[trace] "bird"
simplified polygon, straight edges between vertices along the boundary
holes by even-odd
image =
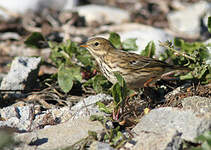
[[[113,72],[118,72],[124,79],[126,83],[129,88],[136,91],[140,89],[141,88],[148,86],[150,82],[158,80],[164,74],[172,71],[179,70],[187,69],[186,67],[178,66],[169,64],[163,61],[158,60],[153,58],[142,56],[138,54],[126,51],[120,50],[115,48],[110,41],[104,38],[100,37],[95,37],[87,41],[84,45],[80,45],[80,47],[84,47],[88,49],[89,53],[93,56],[97,63],[102,73],[111,83],[115,84],[117,81],[116,77]]]

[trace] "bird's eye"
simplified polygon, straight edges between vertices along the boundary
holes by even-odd
[[[100,44],[97,42],[95,42],[94,45],[97,46]]]

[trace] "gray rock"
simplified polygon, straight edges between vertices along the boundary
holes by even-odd
[[[167,17],[169,22],[170,28],[172,30],[182,36],[191,38],[195,38],[199,37],[200,33],[200,20],[204,13],[208,11],[211,11],[209,8],[211,7],[211,3],[205,1],[201,1],[197,3],[189,6],[190,7],[187,7],[183,10],[178,11],[169,13]]]
[[[167,107],[163,108],[153,109],[150,113],[142,117],[140,121],[133,130],[134,131],[136,136],[135,139],[140,139],[135,142],[140,143],[140,142],[143,144],[139,144],[141,150],[142,149],[155,149],[162,145],[162,148],[165,149],[169,146],[169,149],[179,149],[180,145],[180,140],[183,139],[187,141],[194,141],[194,138],[200,135],[207,130],[211,130],[211,119],[208,119],[202,115],[200,116],[195,113],[191,110],[183,110],[176,108]],[[153,144],[150,142],[153,141]],[[175,140],[176,137],[176,142]]]
[[[138,47],[138,50],[134,52],[139,54],[147,45],[150,41],[154,41],[154,42],[156,46],[156,53],[157,55],[164,51],[165,50],[164,48],[159,46],[159,41],[164,42],[168,40],[173,40],[174,38],[171,34],[164,30],[145,25],[134,23],[125,23],[125,24],[109,26],[105,26],[101,27],[100,31],[105,31],[107,30],[111,32],[116,32],[120,34],[122,41],[128,38],[137,38],[136,43]],[[108,38],[108,35],[100,35],[103,37]]]
[[[101,114],[101,113],[97,106],[96,107],[96,103],[100,101],[101,102],[107,103],[111,101],[113,99],[110,95],[102,94],[96,94],[98,95],[90,96],[84,99],[79,102],[74,106],[71,109],[73,116],[74,119],[79,118],[82,116],[89,116],[95,114]]]
[[[192,97],[188,97],[183,99],[182,102],[183,109],[190,109],[194,111],[194,112],[198,114],[202,114],[206,116],[211,118],[211,98],[202,97],[198,96],[194,96]]]
[[[13,61],[11,65],[10,71],[6,77],[2,80],[0,89],[3,90],[29,90],[33,87],[37,77],[38,73],[39,66],[41,62],[41,58],[39,56],[38,58],[32,57],[16,57]]]
[[[21,131],[27,131],[31,129],[31,125],[32,123],[31,121],[33,117],[32,112],[32,105],[27,105],[29,106],[16,107],[12,106],[6,107],[0,110],[0,114],[1,118],[5,121],[0,121],[0,127],[8,127],[15,128]]]
[[[157,133],[149,131],[150,132],[146,131],[146,133],[144,130],[138,134],[140,135],[138,136],[133,140],[137,141],[137,142],[133,148],[131,149],[136,150],[178,150],[181,148],[182,144],[181,133],[180,133],[173,129],[169,129],[167,130],[161,134],[162,133]]]
[[[124,22],[129,21],[129,12],[126,11],[118,8],[106,6],[90,4],[91,5],[80,6],[76,8],[76,11],[78,11],[79,15],[84,16],[88,24],[91,24],[92,22],[109,23],[115,23],[119,24]]]
[[[17,133],[16,136],[16,140],[21,140],[19,141],[25,142],[25,139],[32,139],[31,137],[36,135],[36,137],[33,137],[38,140],[36,140],[32,142],[31,146],[37,145],[37,149],[43,149],[48,150],[57,149],[61,149],[72,145],[78,141],[88,136],[88,132],[89,130],[97,132],[103,130],[102,125],[98,122],[92,122],[87,118],[83,118],[82,116],[82,118],[75,120],[71,120],[67,122],[53,126],[48,127],[33,132],[25,133],[21,133],[23,134]]]
[[[89,149],[92,150],[113,150],[115,149],[111,147],[108,143],[104,143],[96,141],[92,143]]]

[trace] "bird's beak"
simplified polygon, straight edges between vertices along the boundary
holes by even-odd
[[[84,47],[87,48],[89,46],[87,45],[80,45],[80,47]]]

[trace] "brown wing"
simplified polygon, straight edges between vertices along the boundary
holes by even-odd
[[[153,68],[161,67],[164,68],[174,68],[173,66],[162,61],[147,57],[142,56],[134,53],[130,53],[124,52],[123,53],[121,56],[122,63],[127,63],[129,68],[130,67],[136,69]]]

